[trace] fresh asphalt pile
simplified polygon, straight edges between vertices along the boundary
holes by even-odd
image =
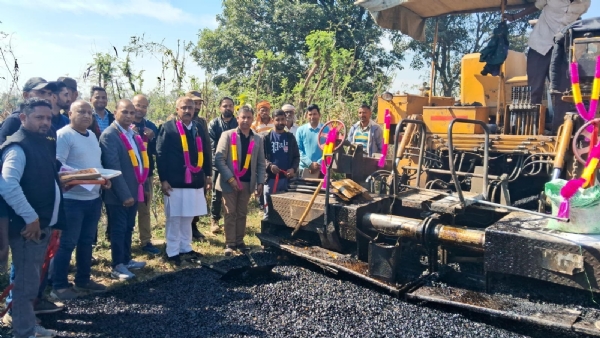
[[[310,337],[547,337],[567,336],[565,332],[555,332],[447,308],[431,307],[427,305],[408,303],[354,281],[329,277],[308,265],[283,264],[276,267],[270,275],[233,281],[222,281],[219,274],[207,268],[189,268],[145,282],[128,284],[105,293],[86,297],[67,302],[66,312],[43,317],[45,327],[58,330],[63,337]],[[247,264],[247,257],[241,256],[215,264],[224,269]],[[257,264],[265,264],[275,259],[274,254],[254,254]]]

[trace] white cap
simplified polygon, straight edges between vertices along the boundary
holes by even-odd
[[[289,104],[284,104],[286,105],[283,105],[281,109],[284,111],[288,111],[292,110],[295,111],[296,109],[293,105]]]

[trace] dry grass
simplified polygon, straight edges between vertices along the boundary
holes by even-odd
[[[98,242],[92,255],[100,262],[92,268],[92,279],[110,288],[126,283],[134,283],[148,280],[164,274],[193,266],[192,263],[184,262],[180,267],[176,267],[166,262],[164,258],[165,244],[165,220],[162,202],[162,193],[155,194],[153,210],[155,216],[151,216],[153,234],[152,243],[162,251],[160,255],[150,255],[141,250],[139,243],[139,235],[137,223],[133,234],[132,256],[134,260],[147,262],[147,266],[143,269],[134,271],[136,278],[130,281],[121,281],[110,278],[111,266],[111,257],[110,244],[106,237],[106,215],[104,211],[99,223]],[[194,241],[192,245],[194,250],[204,255],[203,262],[213,262],[224,259],[223,252],[225,247],[224,234],[213,236],[210,231],[210,216],[200,217],[200,225],[199,230],[206,236],[206,241]],[[259,210],[257,201],[253,198],[250,203],[247,232],[244,242],[254,250],[260,249],[261,245],[260,240],[256,237],[256,233],[260,232],[260,222],[262,214]],[[7,287],[9,283],[9,275],[7,269],[0,272],[0,291]],[[69,280],[73,282],[74,274],[73,272],[69,274]],[[75,267],[75,255],[73,254],[71,265]],[[207,197],[207,201],[210,205],[210,193]],[[49,287],[46,294],[50,293]],[[219,221],[222,225],[223,220]],[[8,264],[10,265],[10,256]]]
[[[163,274],[193,266],[193,263],[185,263],[180,267],[176,267],[166,262],[164,258],[165,242],[165,220],[162,205],[156,205],[156,218],[152,215],[153,236],[152,243],[161,249],[162,253],[156,256],[150,255],[141,250],[139,243],[139,233],[136,225],[133,236],[132,255],[134,260],[147,262],[147,266],[141,270],[134,271],[136,277],[133,281],[123,282],[110,278],[111,266],[111,257],[110,244],[106,238],[106,218],[104,214],[100,221],[98,244],[95,249],[94,255],[100,263],[92,268],[92,279],[110,287],[119,285],[123,283],[133,283],[148,280]],[[210,224],[210,216],[205,216],[200,218],[200,230],[206,237],[206,241],[194,241],[192,245],[194,250],[201,253],[205,256],[204,261],[212,262],[224,259],[223,252],[225,245],[223,233],[213,237],[209,230]],[[247,232],[245,243],[255,250],[260,248],[260,242],[256,235],[260,230],[260,222],[261,216],[257,202],[251,201]],[[76,263],[73,256],[72,264]],[[70,280],[74,277],[71,273]]]

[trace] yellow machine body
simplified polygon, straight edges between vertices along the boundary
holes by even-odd
[[[429,105],[429,97],[409,94],[403,95],[394,95],[392,101],[387,101],[379,97],[378,100],[378,106],[377,123],[382,124],[384,123],[385,112],[386,108],[390,110],[391,118],[391,124],[397,124],[402,120],[413,114],[422,114],[423,108],[424,107]],[[432,106],[449,106],[454,105],[454,98],[442,97],[432,97]]]

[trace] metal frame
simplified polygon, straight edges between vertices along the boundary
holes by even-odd
[[[479,125],[483,128],[485,136],[484,145],[484,160],[483,167],[484,165],[483,184],[483,198],[486,199],[488,191],[487,192],[489,181],[488,183],[489,149],[489,129],[486,123],[482,121],[469,119],[455,118],[450,123],[448,127],[448,148],[449,166],[459,199],[462,205],[466,205],[462,190],[460,186],[454,165],[454,156],[453,151],[454,151],[452,134],[454,123],[476,124]]]
[[[423,163],[424,157],[426,139],[427,137],[426,126],[424,122],[420,120],[406,119],[402,119],[397,125],[395,130],[394,141],[394,159],[392,163],[392,170],[394,177],[394,184],[393,191],[396,195],[397,184],[396,180],[397,176],[397,168],[399,160],[400,160],[397,156],[397,148],[399,145],[398,139],[400,131],[405,124],[411,124],[411,123],[420,125],[421,129],[421,140],[419,150],[419,157],[417,171],[417,177],[416,186],[420,188],[420,184],[421,168]]]

